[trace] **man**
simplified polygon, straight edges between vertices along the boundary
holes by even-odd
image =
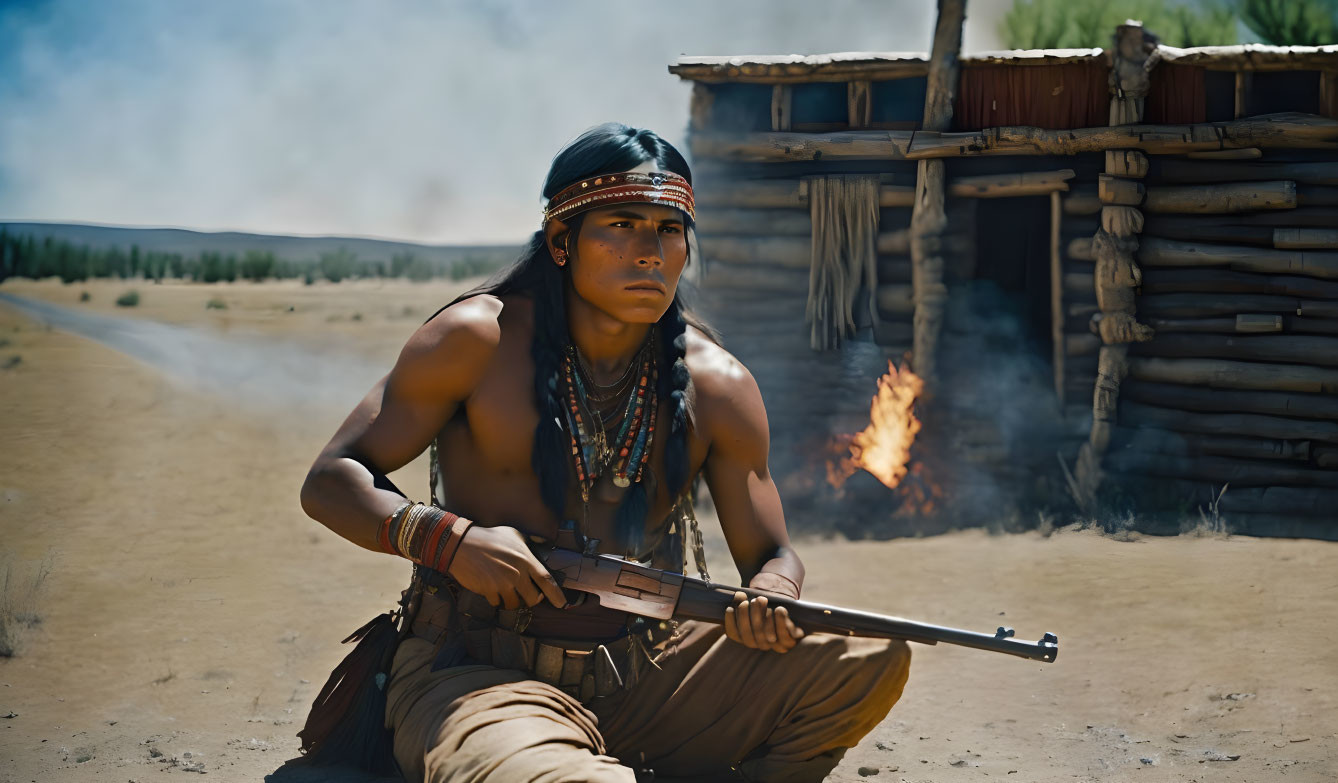
[[[589,130],[556,155],[543,191],[547,202],[543,223],[515,267],[441,310],[410,338],[392,371],[355,409],[314,463],[301,494],[306,513],[354,543],[415,561],[411,622],[395,654],[387,691],[386,726],[393,732],[395,760],[410,781],[632,781],[643,775],[782,781],[819,780],[898,700],[908,674],[909,652],[904,642],[804,634],[781,610],[739,594],[722,627],[691,621],[653,626],[587,601],[574,606],[529,548],[554,545],[624,555],[682,572],[685,538],[697,535],[687,489],[699,474],[710,488],[733,559],[748,586],[798,598],[805,571],[788,538],[777,491],[767,471],[768,425],[759,390],[747,370],[711,338],[677,296],[695,216],[689,168],[680,153],[653,133],[611,123]],[[384,477],[433,445],[435,459],[430,503],[413,505]]]

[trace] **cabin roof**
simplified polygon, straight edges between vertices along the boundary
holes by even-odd
[[[914,62],[927,63],[929,55],[924,51],[870,52],[850,51],[823,54],[805,55],[796,54],[768,55],[680,56],[672,67],[728,65],[739,67],[749,65],[795,65],[819,67],[840,63]],[[1102,55],[1104,50],[1098,48],[1082,48],[1078,49],[1049,49],[988,51],[961,55],[961,61],[1008,59],[1086,59]]]
[[[669,72],[686,80],[714,82],[748,81],[778,83],[801,81],[830,81],[908,77],[923,75],[928,72],[928,54],[924,52],[837,52],[824,54],[681,56],[668,67]],[[1317,68],[1338,68],[1338,45],[1312,46],[1276,46],[1257,44],[1184,48],[1158,46],[1157,54],[1163,62],[1223,70],[1303,70]],[[1105,57],[1105,50],[1097,48],[1083,49],[1042,49],[987,51],[965,54],[959,59],[965,65],[1049,65],[1086,62]]]
[[[1278,46],[1259,44],[1243,44],[1228,46],[1210,46],[1181,49],[1167,46],[1159,46],[1157,51],[1162,61],[1189,65],[1242,67],[1248,69],[1252,67],[1271,66],[1302,68],[1311,64],[1325,64],[1331,68],[1338,64],[1338,44],[1319,46]]]

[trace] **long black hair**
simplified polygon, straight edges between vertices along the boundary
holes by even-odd
[[[531,355],[534,366],[534,397],[539,421],[534,434],[531,465],[538,478],[543,502],[561,519],[573,474],[560,383],[561,360],[569,339],[564,297],[569,267],[559,267],[552,258],[542,228],[533,234],[516,262],[480,286],[461,295],[452,304],[480,294],[525,294],[533,299],[534,321]],[[555,155],[541,192],[545,202],[571,183],[601,174],[627,171],[652,160],[660,170],[673,172],[692,182],[691,170],[680,152],[654,132],[610,121],[585,131]],[[685,361],[687,325],[693,325],[715,340],[714,332],[684,304],[682,280],[673,301],[659,321],[660,339],[659,395],[670,400],[671,421],[665,447],[664,485],[672,499],[679,494],[688,482],[689,464],[687,442],[691,419],[691,378]],[[618,533],[628,551],[639,552],[649,505],[645,480],[633,484],[625,494],[615,518]],[[570,228],[566,242],[569,254],[573,256],[583,215],[578,214],[564,221]],[[684,214],[685,234],[696,230],[691,217]]]

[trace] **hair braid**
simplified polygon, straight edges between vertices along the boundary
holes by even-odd
[[[535,431],[531,459],[532,468],[538,478],[543,501],[560,519],[565,510],[570,461],[563,456],[569,451],[560,382],[562,358],[569,336],[565,311],[563,275],[561,269],[551,260],[541,267],[541,277],[549,278],[534,289],[534,320],[531,356],[534,367],[534,392],[539,421]]]
[[[683,489],[688,477],[688,433],[690,421],[690,374],[686,363],[687,341],[686,329],[687,324],[677,295],[662,320],[664,327],[663,360],[669,371],[662,376],[662,387],[667,393],[670,404],[671,423],[665,446],[665,465],[666,489],[672,499]]]

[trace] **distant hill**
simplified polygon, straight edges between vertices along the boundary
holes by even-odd
[[[363,260],[377,260],[389,262],[395,254],[409,253],[445,268],[464,258],[501,264],[514,260],[522,249],[520,245],[432,245],[357,237],[313,237],[255,234],[236,232],[213,232],[166,228],[144,228],[58,223],[0,221],[0,227],[12,235],[32,235],[39,239],[49,237],[98,250],[106,250],[114,247],[127,252],[135,245],[143,252],[179,253],[185,256],[198,256],[201,252],[241,255],[249,250],[273,253],[277,257],[298,261],[317,258],[323,253],[336,252],[342,248]]]

